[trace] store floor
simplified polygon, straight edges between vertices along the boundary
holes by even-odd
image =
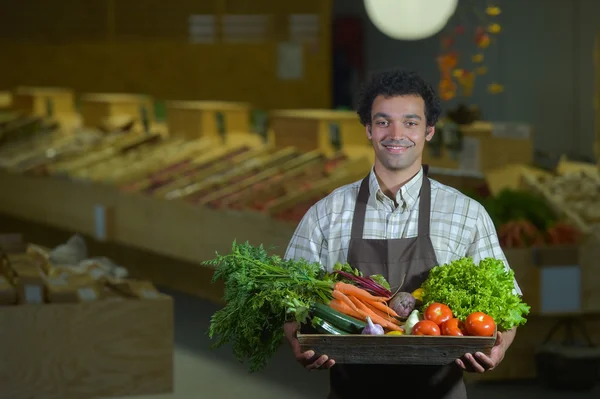
[[[176,343],[175,364],[175,390],[174,394],[140,396],[136,399],[168,399],[227,398],[294,399],[325,398],[328,385],[327,372],[308,372],[299,367],[295,362],[288,347],[284,345],[266,369],[256,374],[249,374],[244,365],[239,364],[232,356],[229,348],[210,350],[211,343],[206,334],[210,317],[218,307],[205,301],[185,295],[167,292],[175,298],[175,339]],[[552,392],[539,387],[535,383],[487,384],[469,385],[469,399],[532,398],[556,399],[561,398],[600,398],[600,385],[596,390],[582,394],[572,393]],[[405,391],[399,387],[399,392]]]

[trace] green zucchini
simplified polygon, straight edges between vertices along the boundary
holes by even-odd
[[[312,321],[313,325],[319,333],[323,334],[342,335],[347,335],[350,333],[337,328],[329,323],[318,317],[314,317]]]
[[[314,315],[322,319],[337,328],[351,333],[360,334],[367,325],[366,323],[353,317],[344,314],[335,310],[324,304],[316,302],[312,307],[312,311]]]

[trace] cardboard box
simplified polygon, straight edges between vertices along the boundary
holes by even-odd
[[[21,305],[0,308],[0,325],[11,327],[0,329],[0,340],[8,344],[0,346],[0,380],[2,384],[0,399],[28,399],[34,397],[48,399],[83,399],[121,396],[171,393],[173,389],[173,303],[170,297],[162,295],[155,299],[141,300],[106,300],[67,304]]]

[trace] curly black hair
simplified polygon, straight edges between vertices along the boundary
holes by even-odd
[[[361,123],[366,126],[371,123],[372,104],[376,97],[380,95],[387,97],[414,95],[420,96],[424,100],[425,106],[425,114],[428,126],[435,126],[441,113],[441,108],[440,101],[431,85],[426,82],[418,73],[410,71],[398,70],[380,72],[373,74],[371,78],[363,87],[360,93],[357,112]]]

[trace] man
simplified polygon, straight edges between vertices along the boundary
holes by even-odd
[[[313,206],[299,224],[287,250],[286,257],[320,262],[329,272],[337,262],[347,262],[367,275],[384,274],[393,289],[411,292],[422,284],[431,268],[467,256],[477,262],[487,257],[502,259],[507,264],[490,217],[480,204],[452,188],[429,179],[422,158],[425,143],[432,139],[441,110],[439,101],[430,85],[415,73],[393,71],[376,74],[364,88],[359,99],[358,114],[375,153],[374,167],[365,179],[339,188]],[[292,347],[296,358],[306,369],[330,369],[330,398],[349,398],[371,393],[381,397],[399,396],[413,386],[422,398],[467,398],[462,371],[482,373],[494,369],[502,360],[517,331],[513,330],[498,335],[497,343],[489,357],[481,353],[467,354],[448,366],[338,365],[325,354],[315,354],[312,350],[302,353],[295,335],[298,327],[297,323],[286,323],[285,328],[286,336]],[[521,293],[515,281],[515,291]]]

